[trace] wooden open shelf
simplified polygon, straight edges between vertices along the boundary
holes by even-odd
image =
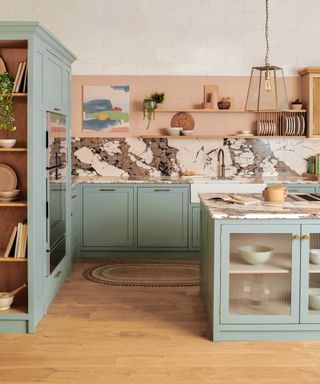
[[[290,256],[285,254],[275,254],[269,262],[263,264],[255,265],[251,265],[243,261],[240,257],[236,255],[232,256],[232,260],[230,263],[230,274],[286,274],[291,273],[291,263]]]
[[[0,152],[27,152],[27,148],[0,148]]]
[[[16,200],[14,201],[7,202],[3,201],[0,201],[0,207],[27,207],[28,204],[27,201],[21,200]]]
[[[154,110],[157,113],[176,113],[180,112],[197,113],[256,113],[256,111],[247,111],[243,109],[211,109],[189,108],[182,108],[166,109],[158,108]],[[277,113],[300,113],[305,112],[307,111],[305,109],[297,110],[286,109],[288,110],[274,111],[260,111],[261,113],[265,112],[270,113],[268,112]]]
[[[242,135],[219,135],[215,136],[211,135],[198,135],[194,134],[196,135],[190,135],[186,136],[182,135],[177,136],[165,135],[144,135],[139,137],[144,138],[153,138],[151,139],[160,138],[165,138],[170,139],[174,138],[185,139],[219,139],[230,138],[252,139],[259,138],[263,139],[270,138],[306,138],[306,136],[267,136],[247,135],[248,136]]]
[[[29,94],[25,93],[12,93],[11,95],[14,97],[25,97]]]
[[[2,311],[0,311],[0,319],[7,319],[5,318],[11,319],[15,318],[23,320],[23,319],[27,320],[28,318],[28,310],[27,305],[20,304],[15,306],[14,301],[10,309]]]

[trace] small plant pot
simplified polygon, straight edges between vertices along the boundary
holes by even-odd
[[[15,139],[0,139],[0,148],[10,148],[14,147],[14,144],[15,146],[17,140]]]
[[[221,101],[217,103],[219,109],[230,109],[231,103],[232,102],[223,101]]]

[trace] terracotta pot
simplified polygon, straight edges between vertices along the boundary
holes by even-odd
[[[286,195],[287,197],[288,192],[286,187],[284,186],[272,186],[274,187],[265,188],[263,192],[263,196],[266,202],[267,201],[272,202],[276,202],[283,203],[285,200]]]

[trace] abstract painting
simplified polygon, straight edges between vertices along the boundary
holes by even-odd
[[[129,85],[109,86],[111,85],[85,85],[83,88],[83,132],[127,132],[129,129]]]

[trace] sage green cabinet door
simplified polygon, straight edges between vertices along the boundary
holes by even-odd
[[[187,234],[188,228],[188,188],[168,187],[142,187],[138,189],[138,247],[143,248],[187,248],[188,244],[188,238]]]
[[[316,189],[316,185],[292,185],[288,184],[287,187],[289,193],[315,193],[317,188]]]
[[[63,94],[64,90],[63,84],[65,76],[65,64],[58,58],[49,51],[47,51],[46,64],[45,69],[44,88],[45,102],[47,111],[64,112],[63,108],[64,98]]]
[[[79,257],[80,243],[80,231],[81,209],[81,203],[80,205],[81,199],[80,188],[74,188],[71,192],[71,253],[72,259],[76,259]]]
[[[125,188],[110,186],[101,186],[97,187],[83,187],[83,206],[82,239],[84,247],[102,247],[106,248],[115,247],[132,247],[134,242],[133,222],[134,216],[133,198],[134,194],[134,188]]]

